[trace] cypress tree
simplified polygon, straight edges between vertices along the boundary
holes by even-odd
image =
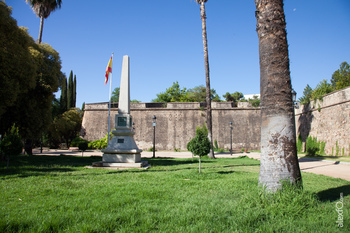
[[[68,83],[67,98],[67,108],[68,110],[73,107],[73,71],[71,71],[69,77]]]
[[[76,93],[77,95],[76,88],[76,75],[74,75],[73,90],[73,107],[76,107]]]
[[[61,94],[60,101],[61,109],[62,113],[66,111],[67,111],[67,78],[65,77],[63,77],[61,90]]]

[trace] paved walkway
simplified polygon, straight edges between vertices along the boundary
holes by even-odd
[[[320,160],[311,159],[303,158],[299,158],[299,163],[301,171],[306,172],[314,173],[332,177],[339,178],[350,181],[350,165],[349,163]],[[177,158],[192,158],[192,153],[188,152],[156,152],[156,157]],[[62,154],[67,155],[77,155],[81,156],[83,154],[79,151],[61,150],[52,150],[44,149],[42,154],[49,155],[58,156]],[[260,153],[251,152],[253,153],[235,153],[231,156],[230,154],[226,153],[219,153],[215,154],[216,158],[247,156],[256,159],[260,160]],[[102,152],[98,151],[85,151],[83,156],[102,156]],[[141,154],[143,158],[150,158],[153,156],[153,152],[146,152],[146,151]],[[33,152],[35,154],[40,154],[39,150],[35,149]]]

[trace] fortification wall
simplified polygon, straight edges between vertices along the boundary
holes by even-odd
[[[131,114],[135,123],[135,140],[140,149],[150,149],[153,145],[153,133],[152,118],[155,114],[157,118],[156,135],[156,148],[159,150],[174,150],[174,148],[179,148],[186,151],[186,146],[189,140],[195,136],[195,131],[196,127],[204,123],[206,114],[205,103],[168,103],[166,106],[161,103],[131,103]],[[296,130],[301,136],[304,143],[308,135],[315,136],[321,141],[326,142],[325,150],[326,154],[350,155],[350,87],[329,94],[323,97],[323,101],[312,102],[308,105],[304,105],[295,110]],[[260,109],[248,106],[247,103],[239,103],[238,107],[234,107],[231,103],[218,103],[212,102],[212,108],[213,130],[213,139],[218,141],[219,148],[230,148],[230,133],[229,122],[233,122],[233,149],[248,148],[252,150],[260,150]],[[103,138],[106,135],[108,126],[108,103],[99,103],[97,104],[86,104],[82,126],[85,133],[85,138],[89,140],[95,140]],[[113,104],[111,111],[111,128],[114,128],[114,117],[117,112],[117,104]]]
[[[296,123],[297,135],[301,135],[303,142],[305,142],[308,135],[317,137],[318,141],[322,141],[326,142],[325,153],[329,155],[337,155],[335,154],[349,156],[350,154],[350,87],[325,95],[322,101],[311,102],[310,104],[301,106],[300,108],[296,110]]]
[[[205,103],[168,103],[166,106],[161,103],[131,103],[131,113],[135,127],[135,140],[139,148],[145,150],[153,147],[153,132],[152,119],[155,114],[156,118],[156,146],[157,150],[173,150],[178,147],[182,150],[186,150],[186,145],[195,135],[196,127],[205,123],[206,115]],[[238,107],[234,107],[231,103],[220,103],[212,102],[212,108],[213,130],[213,139],[218,141],[218,147],[230,149],[230,131],[229,122],[233,122],[233,135],[232,139],[233,145],[233,149],[247,148],[251,150],[260,150],[260,108],[249,107],[246,103],[239,103]],[[95,140],[103,138],[106,135],[108,126],[108,103],[98,103],[96,104],[86,104],[82,126],[84,133],[84,138],[88,140]],[[115,116],[117,113],[117,104],[113,104],[111,110],[111,130],[115,125]]]

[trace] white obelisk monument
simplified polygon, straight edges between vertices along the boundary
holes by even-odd
[[[115,130],[111,132],[114,136],[110,142],[106,149],[102,150],[103,154],[103,158],[102,162],[99,162],[99,166],[108,167],[142,167],[147,165],[147,161],[141,161],[141,154],[142,150],[138,149],[138,148],[132,135],[136,134],[132,131],[132,117],[130,114],[130,73],[129,58],[126,54],[123,58],[122,72],[121,76],[120,91],[118,109],[118,113],[115,117]]]

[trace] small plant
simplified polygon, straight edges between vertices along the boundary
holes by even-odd
[[[10,156],[15,155],[17,155],[21,153],[23,148],[23,144],[20,136],[18,127],[15,126],[15,123],[5,134],[3,138],[0,143],[0,151],[6,156],[7,162],[7,170],[9,166]]]
[[[153,152],[153,146],[148,149],[147,148],[147,152]],[[157,151],[157,150],[158,149],[154,150]]]
[[[325,148],[326,142],[322,141],[320,143],[320,154],[324,155],[325,153]]]
[[[307,155],[313,156],[317,154],[315,153],[318,153],[320,149],[320,145],[317,141],[317,137],[308,136],[306,142],[306,151]]]
[[[297,140],[297,152],[303,152],[303,144],[301,135],[299,133]]]
[[[214,143],[214,150],[218,150],[219,149],[217,140],[215,138]]]
[[[82,156],[83,158],[83,154],[88,148],[88,142],[81,142],[78,146],[79,150],[83,151],[82,152]]]
[[[336,156],[339,156],[340,149],[338,143],[338,141],[336,141]]]
[[[187,148],[195,155],[198,155],[199,157],[199,173],[201,173],[201,157],[207,155],[210,151],[210,146],[211,148],[210,142],[208,138],[208,130],[204,124],[202,127],[197,126],[196,133],[195,138],[194,138],[187,144]]]
[[[174,152],[180,152],[181,149],[179,148],[174,147]]]

